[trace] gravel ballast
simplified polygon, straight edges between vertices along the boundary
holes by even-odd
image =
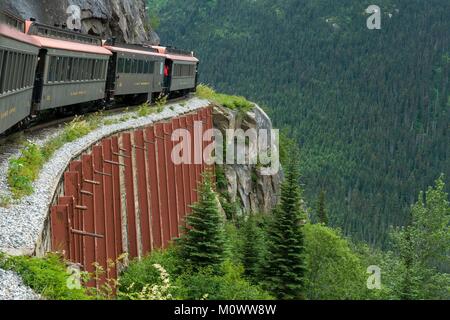
[[[33,292],[33,290],[24,285],[22,279],[15,273],[11,271],[7,271],[0,269],[0,300],[41,300],[40,296]]]
[[[161,113],[151,115],[98,128],[87,135],[71,143],[65,145],[55,153],[50,161],[45,164],[40,173],[39,177],[33,184],[35,194],[25,197],[18,202],[13,204],[8,208],[0,208],[0,252],[5,252],[11,254],[32,254],[41,235],[52,199],[61,177],[71,160],[79,155],[92,145],[104,138],[119,132],[150,125],[157,122],[175,117],[209,106],[210,101],[192,98],[182,104],[176,103],[167,105]],[[0,190],[3,194],[8,193],[6,179],[8,161],[4,160],[0,168]],[[126,113],[105,117],[105,119],[122,118]],[[48,139],[48,135],[34,141],[36,143]],[[18,151],[12,151],[11,156],[16,155]],[[2,287],[2,282],[0,278],[0,287]],[[134,111],[129,113],[135,115]]]

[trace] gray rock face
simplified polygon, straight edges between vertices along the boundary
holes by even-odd
[[[243,211],[242,214],[263,213],[269,213],[277,204],[282,178],[282,174],[281,170],[277,173],[273,175],[265,175],[261,174],[261,169],[254,165],[242,165],[235,164],[231,165],[224,165],[224,171],[227,182],[227,189],[231,201],[240,203]],[[244,113],[217,106],[214,109],[214,127],[222,132],[224,138],[227,129],[241,129],[245,131],[249,129],[254,129],[258,130],[262,129],[271,130],[272,126],[271,120],[259,106],[256,105],[251,111]]]
[[[78,5],[81,10],[81,20],[83,32],[101,36],[105,38],[113,36],[117,37],[118,41],[124,41],[128,43],[136,43],[149,42],[153,44],[159,44],[159,38],[155,32],[151,30],[144,0],[2,0],[0,5],[2,9],[7,9],[27,19],[31,17],[35,18],[39,22],[50,24],[62,24],[66,22],[70,15],[66,12],[70,5]]]

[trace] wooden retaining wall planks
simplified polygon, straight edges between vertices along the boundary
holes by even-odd
[[[197,129],[197,140],[207,130],[213,128],[212,110],[209,106],[194,113],[175,118],[168,122],[158,123],[148,127],[117,134],[100,141],[78,159],[71,162],[64,175],[63,193],[50,211],[52,251],[61,252],[67,260],[81,265],[84,271],[94,272],[96,263],[106,271],[105,277],[89,282],[88,286],[100,286],[106,278],[117,278],[118,270],[109,267],[108,262],[117,260],[122,254],[127,253],[130,259],[141,257],[158,248],[166,248],[172,240],[180,236],[180,226],[185,225],[185,218],[191,211],[190,207],[197,199],[196,189],[202,173],[214,168],[203,163],[195,165],[194,143],[200,143],[202,152],[209,142],[195,141],[194,133]],[[186,129],[191,135],[192,163],[175,165],[171,159],[172,149],[178,143],[171,140],[172,134],[176,129]]]

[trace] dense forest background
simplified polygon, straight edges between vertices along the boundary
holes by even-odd
[[[450,174],[450,93],[449,86],[450,50],[450,0],[338,0],[192,0],[148,0],[152,22],[164,44],[195,50],[201,61],[201,81],[222,92],[243,95],[260,104],[268,111],[275,124],[297,141],[301,148],[301,168],[306,198],[310,206],[314,208],[322,189],[326,194],[326,206],[333,226],[342,228],[346,234],[374,245],[386,246],[389,225],[406,225],[410,219],[409,207],[416,201],[419,190],[424,190],[443,172],[448,187]],[[368,15],[364,9],[373,4],[380,6],[382,13],[381,30],[369,30],[366,25]]]

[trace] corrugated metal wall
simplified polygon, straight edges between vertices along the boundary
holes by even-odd
[[[98,263],[104,270],[108,270],[108,261],[116,261],[118,257],[127,252],[130,258],[141,257],[154,249],[167,247],[172,240],[180,235],[179,227],[184,223],[184,218],[190,211],[190,205],[196,202],[197,198],[195,190],[203,172],[209,167],[205,164],[189,164],[175,165],[171,159],[172,150],[176,143],[171,141],[172,131],[181,128],[187,129],[191,134],[192,153],[194,149],[194,121],[201,121],[203,132],[197,132],[202,136],[205,131],[213,127],[212,108],[206,108],[194,113],[173,119],[169,122],[159,123],[147,128],[118,134],[103,140],[94,146],[78,160],[71,162],[64,175],[63,194],[51,209],[51,222],[52,250],[62,252],[67,259],[82,266],[85,271],[95,272],[94,263]],[[117,270],[113,267],[105,276],[112,278],[117,278]],[[91,281],[90,286],[99,285],[95,281]],[[203,142],[202,150],[209,142]]]

